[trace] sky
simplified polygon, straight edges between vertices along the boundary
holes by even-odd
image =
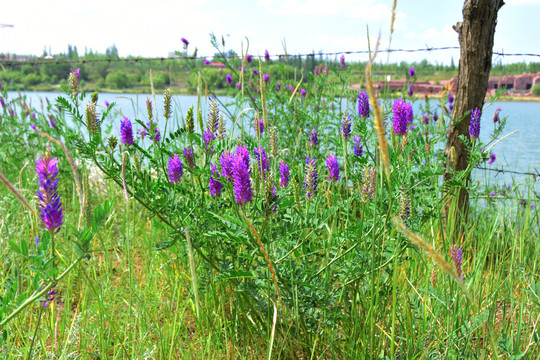
[[[79,54],[84,54],[86,50],[102,53],[114,43],[121,56],[165,57],[171,52],[182,49],[181,37],[189,40],[189,53],[197,47],[199,56],[211,56],[216,52],[210,41],[210,32],[225,39],[225,50],[233,50],[239,53],[247,48],[250,54],[263,56],[266,48],[271,55],[283,54],[286,48],[287,54],[326,53],[368,50],[368,39],[373,50],[380,33],[380,49],[392,48],[409,49],[424,49],[434,47],[459,46],[457,35],[451,26],[462,20],[462,0],[398,0],[393,34],[390,39],[391,10],[393,2],[389,0],[232,0],[228,1],[218,0],[95,0],[91,1],[69,0],[19,0],[5,2],[0,13],[0,24],[10,24],[14,27],[0,27],[0,53],[31,55],[42,55],[45,49],[53,54],[65,53],[69,44],[77,47]],[[540,53],[537,17],[540,12],[540,0],[507,0],[499,12],[495,38],[494,51],[509,53]],[[432,63],[450,64],[452,57],[457,65],[459,58],[459,50],[408,53],[382,54],[376,60],[383,62],[418,62],[425,59]],[[494,60],[504,63],[540,61],[540,57],[502,57],[494,55]],[[367,61],[367,55],[348,54],[345,59]]]

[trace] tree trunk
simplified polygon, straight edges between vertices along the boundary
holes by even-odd
[[[504,4],[503,0],[465,0],[463,8],[463,22],[458,22],[453,28],[458,33],[460,46],[460,56],[455,103],[448,133],[448,138],[444,155],[444,164],[445,170],[443,178],[446,185],[452,177],[451,170],[460,171],[465,170],[468,164],[469,154],[459,136],[464,135],[469,139],[470,113],[474,108],[482,109],[484,103],[492,61],[493,43],[498,11]],[[467,218],[469,203],[469,194],[467,188],[453,188],[447,187],[445,195],[448,196],[444,204],[443,213],[447,220],[453,219],[455,224],[462,224]],[[467,187],[470,181],[470,172],[466,181]],[[453,147],[455,156],[451,155]],[[450,210],[455,208],[455,212]]]

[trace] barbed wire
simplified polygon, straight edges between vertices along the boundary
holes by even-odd
[[[540,172],[522,172],[510,170],[502,169],[491,168],[481,167],[476,167],[476,169],[491,171],[499,173],[508,173],[520,175],[526,175],[533,176],[536,182],[540,177]]]
[[[39,65],[52,64],[82,64],[104,62],[108,63],[119,62],[130,62],[134,63],[150,61],[183,60],[203,60],[216,57],[215,55],[201,56],[176,55],[169,57],[138,57],[116,58],[86,59],[40,59],[42,58],[18,60],[9,59],[5,60],[0,59],[1,66]],[[285,58],[327,56],[347,55],[356,54],[369,54],[370,50],[354,50],[350,51],[326,52],[318,52],[291,54],[286,53],[273,55],[269,57],[280,59]],[[461,47],[453,46],[447,46],[445,47],[431,47],[412,49],[390,49],[380,50],[380,52],[395,53],[405,53],[426,52],[452,50],[459,50]],[[492,55],[504,56],[540,57],[540,54],[528,53],[507,53],[494,51]],[[237,58],[237,55],[220,55],[216,58]]]

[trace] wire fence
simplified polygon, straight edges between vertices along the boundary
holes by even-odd
[[[169,57],[137,57],[115,58],[83,59],[46,59],[42,58],[18,60],[16,59],[0,59],[0,65],[5,66],[35,65],[56,64],[82,64],[104,62],[108,63],[123,62],[129,62],[133,63],[151,61],[182,60],[182,59],[193,60],[198,60],[202,61],[209,58],[214,58],[214,55],[204,56],[192,56],[186,54],[182,55],[177,55]],[[370,50],[355,50],[351,51],[325,52],[317,52],[293,54],[286,53],[280,54],[270,55],[270,58],[277,58],[277,59],[298,57],[302,58],[345,55],[360,54],[369,54]],[[461,47],[453,46],[448,46],[444,47],[431,47],[412,49],[387,49],[378,51],[384,53],[403,53],[430,52],[452,50],[459,50]],[[506,56],[519,57],[540,57],[540,54],[530,53],[509,53],[494,51],[493,55],[504,57]],[[237,55],[220,55],[221,58],[232,58],[237,57]]]
[[[483,170],[485,170],[500,173],[506,173],[520,175],[525,175],[532,176],[536,182],[540,179],[540,172],[522,172],[510,170],[502,169],[491,168],[481,167],[476,167],[476,169]]]

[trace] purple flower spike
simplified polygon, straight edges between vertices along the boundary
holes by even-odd
[[[292,93],[294,91],[294,87],[293,89],[292,84],[291,86],[290,84],[285,87]]]
[[[266,152],[263,148],[257,148],[259,149],[254,149],[255,156],[257,160],[258,164],[259,171],[261,175],[261,178],[265,179],[266,177],[266,172],[267,174],[270,170],[270,163],[268,160]]]
[[[265,58],[265,61],[268,61],[266,62],[270,61],[270,56],[268,50],[265,50],[265,56],[264,54]]]
[[[290,170],[288,165],[282,160],[280,163],[280,186],[286,188],[289,182]]]
[[[369,114],[370,108],[368,96],[366,92],[362,92],[358,91],[358,110],[359,116],[365,119],[365,118],[369,117]]]
[[[204,133],[205,148],[208,149],[211,143],[215,138],[215,135],[209,130],[205,130]],[[212,152],[213,148],[213,146],[211,149]]]
[[[208,59],[204,59],[203,63],[206,65],[208,65],[212,62]]]
[[[189,41],[186,39],[182,37],[181,39],[182,43],[185,43],[183,44],[187,47],[189,45]]]
[[[276,87],[277,91],[280,91],[281,87],[281,86],[280,82],[277,82]]]
[[[429,124],[429,116],[427,114],[423,114],[422,119],[423,119],[423,123],[425,124]]]
[[[350,137],[351,133],[351,127],[350,116],[346,114],[345,114],[343,118],[341,129],[340,131],[342,136],[346,140]]]
[[[180,182],[183,174],[183,167],[180,159],[179,158],[178,154],[175,154],[175,155],[169,158],[168,167],[168,174],[170,183],[176,184]]]
[[[211,171],[212,175],[209,180],[209,186],[210,194],[215,197],[220,197],[223,186],[223,185],[219,180],[220,175],[215,165],[211,163],[210,165],[211,167]]]
[[[250,176],[249,157],[249,153],[246,147],[238,146],[237,149],[235,158],[234,158],[232,166],[233,170],[233,188],[235,197],[235,201],[241,205],[252,200],[252,192]]]
[[[453,245],[450,250],[454,267],[458,276],[461,280],[463,280],[465,276],[462,270],[462,263],[463,255],[461,247],[457,246],[458,245]]]
[[[248,54],[246,58],[246,61],[249,63],[253,62],[252,61],[252,55],[250,55]]]
[[[326,158],[326,164],[328,168],[329,174],[328,180],[333,182],[337,182],[339,179],[339,165],[336,156],[328,155]]]
[[[311,132],[310,131],[309,140],[310,144],[312,147],[316,147],[318,143],[318,137],[317,133],[315,129],[315,127],[314,126]]]
[[[491,153],[490,159],[488,160],[488,164],[493,164],[491,163],[495,162],[496,158],[496,154],[495,153]]]
[[[305,97],[307,95],[307,91],[303,88],[301,88],[300,92],[302,97]]]
[[[226,75],[226,80],[227,84],[231,84],[233,80],[231,75],[229,74]]]
[[[252,74],[254,75],[252,76],[258,76],[259,74],[260,73],[256,70],[253,70]]]
[[[354,151],[353,151],[356,156],[361,157],[363,156],[363,148],[361,142],[361,138],[360,136],[356,136],[353,138],[354,146]]]
[[[49,115],[49,117],[50,127],[54,129],[55,127],[56,129],[56,123],[55,118],[51,115]]]
[[[449,104],[453,104],[454,100],[454,97],[451,92],[450,94],[449,92],[448,97],[448,102]]]
[[[122,143],[128,146],[133,145],[134,142],[133,135],[132,125],[130,121],[126,116],[123,121],[121,121],[120,127],[121,139]]]
[[[407,132],[407,125],[409,116],[409,112],[408,105],[403,99],[399,99],[393,102],[393,123],[394,133],[399,136],[404,136]]]
[[[469,133],[472,139],[473,138],[474,139],[479,138],[480,130],[480,124],[481,112],[482,111],[477,108],[476,108],[471,112],[470,123],[470,129]]]
[[[51,303],[54,300],[56,295],[59,292],[53,288],[57,287],[56,286],[56,284],[51,287],[51,288],[47,293],[45,296],[45,299],[47,300],[41,300],[40,302],[43,307],[46,308],[50,302]]]
[[[493,122],[495,123],[499,121],[499,114],[502,109],[501,107],[498,107],[495,112],[493,118]]]
[[[107,101],[104,102],[106,108],[108,108],[110,105],[111,104]]]
[[[188,167],[193,170],[195,165],[194,163],[194,159],[193,152],[191,148],[184,148],[183,152],[184,158]]]
[[[345,61],[345,57],[343,54],[340,58],[340,67],[344,67],[346,66]]]
[[[220,158],[221,172],[221,176],[228,178],[230,180],[232,180],[233,170],[233,161],[235,157],[229,150],[228,150],[223,153],[222,154]]]
[[[410,67],[409,72],[409,77],[411,77],[411,78],[415,76],[415,71],[413,67]]]
[[[267,83],[268,83],[268,82],[270,78],[269,74],[265,74],[263,78],[264,82]]]
[[[408,96],[413,96],[414,92],[413,87],[412,89],[412,84],[408,84],[408,88],[407,93]]]
[[[438,120],[438,116],[436,112],[434,113],[432,119],[433,117],[433,122],[437,122]]]
[[[63,210],[61,200],[58,194],[58,169],[57,165],[59,160],[55,157],[51,159],[48,157],[41,158],[36,161],[36,170],[39,180],[39,189],[37,193],[39,200],[40,218],[43,224],[43,227],[52,233],[58,232],[63,222]]]

